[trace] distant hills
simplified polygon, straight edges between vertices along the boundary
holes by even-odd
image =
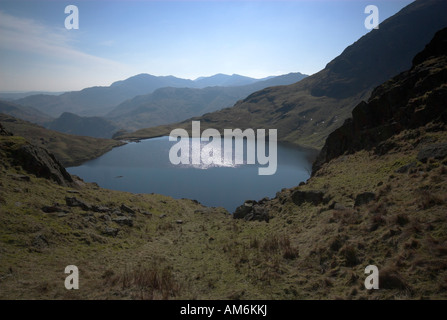
[[[220,84],[220,86],[209,86],[202,89],[186,88],[161,88],[150,94],[138,96],[124,102],[106,115],[106,118],[118,124],[119,126],[128,130],[135,130],[147,127],[176,122],[195,116],[222,109],[231,106],[239,100],[258,90],[268,87],[273,86],[285,85],[297,82],[305,78],[307,76],[300,73],[290,73],[290,74],[274,77],[260,81],[254,81],[254,79],[235,75],[231,76],[219,75],[212,77],[203,79],[197,81],[205,81],[209,84]],[[253,82],[250,84],[235,86],[225,86],[225,84],[236,83],[243,83],[245,82]]]
[[[60,117],[54,120],[47,125],[48,129],[70,134],[100,138],[110,138],[120,129],[117,125],[110,121],[106,119],[99,117],[81,117],[75,114],[67,112],[64,112]]]
[[[268,80],[274,77],[269,77],[261,79],[256,79],[235,74],[231,75],[217,74],[209,77],[201,77],[195,80],[194,81],[197,86],[202,88],[210,86],[240,86],[252,84],[259,81]]]
[[[89,87],[79,91],[72,91],[57,95],[42,94],[32,95],[19,99],[13,101],[20,105],[32,107],[55,118],[60,116],[63,112],[70,112],[82,116],[102,116],[106,114],[121,103],[138,95],[150,94],[156,90],[164,87],[185,88],[203,88],[209,86],[237,86],[250,84],[267,79],[255,79],[238,75],[218,75],[200,78],[196,80],[183,79],[172,76],[155,76],[148,74],[140,74],[127,79],[115,82],[108,86]]]
[[[257,79],[236,75],[227,75],[219,74],[214,76],[201,78],[194,80],[182,79],[171,76],[159,77],[146,74],[140,74],[121,81],[114,82],[110,87],[93,87],[57,95],[38,94],[11,101],[0,101],[0,112],[43,125],[48,128],[66,133],[103,138],[110,138],[117,132],[121,130],[131,131],[147,127],[171,123],[225,108],[246,97],[251,93],[269,86],[285,85],[299,81],[307,76],[298,72],[262,79]]]
[[[447,25],[447,1],[439,0],[429,0],[425,1],[415,1],[391,17],[381,23],[379,29],[371,31],[347,48],[321,71],[301,81],[288,86],[270,87],[256,92],[229,108],[170,125],[140,130],[127,136],[127,138],[140,138],[169,133],[172,128],[179,127],[190,129],[191,120],[201,120],[202,128],[211,127],[221,130],[225,128],[277,128],[280,140],[311,147],[321,148],[327,136],[342,124],[345,119],[349,117],[352,110],[360,101],[368,99],[374,87],[395,75],[409,68],[413,57],[430,41],[436,32]]]
[[[19,99],[24,98],[28,96],[35,95],[43,94],[48,95],[59,95],[65,93],[63,92],[56,92],[38,91],[31,91],[27,92],[0,92],[0,99],[3,100],[10,101]]]
[[[0,100],[0,113],[8,114],[17,118],[32,122],[38,124],[43,125],[53,120],[54,119],[47,115],[32,107],[28,107],[22,106],[13,102]]]

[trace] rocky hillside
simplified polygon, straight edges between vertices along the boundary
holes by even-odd
[[[413,129],[424,126],[430,122],[441,125],[447,122],[447,28],[436,33],[434,39],[427,45],[425,49],[414,58],[412,68],[388,81],[374,90],[368,102],[362,102],[353,109],[351,118],[347,119],[341,127],[330,134],[314,165],[314,172],[318,170],[323,164],[345,153],[352,153],[359,150],[375,148],[378,153],[382,154],[395,147],[383,142],[392,136],[406,129]],[[447,147],[437,146],[442,149]]]
[[[1,158],[5,161],[2,165],[8,167],[9,165],[18,166],[27,172],[33,174],[37,177],[41,177],[55,182],[63,186],[68,186],[73,185],[74,182],[71,176],[59,162],[56,158],[45,149],[31,144],[21,137],[15,137],[5,129],[0,122],[0,134],[2,138],[0,141]],[[12,177],[19,180],[30,181],[29,177],[25,175],[13,175]]]
[[[301,270],[320,269],[320,282],[316,290],[332,292],[340,285],[340,278],[344,278],[351,291],[345,298],[397,298],[402,299],[425,298],[447,298],[447,218],[445,214],[447,206],[447,38],[447,28],[439,31],[425,49],[414,58],[412,68],[377,87],[368,102],[359,104],[353,111],[353,118],[347,120],[343,126],[330,135],[314,166],[312,178],[295,188],[281,190],[273,200],[248,201],[236,210],[234,217],[245,220],[272,221],[283,220],[286,231],[296,229],[292,237],[300,244]],[[364,268],[371,263],[379,268],[380,290],[365,292],[361,279]]]

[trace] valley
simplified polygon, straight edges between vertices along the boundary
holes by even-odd
[[[0,121],[0,300],[294,300],[447,300],[447,69],[447,2],[439,0],[416,0],[360,38],[318,72],[309,76],[298,73],[261,79],[222,74],[190,80],[141,74],[105,87],[93,87],[57,95],[34,95],[0,103]],[[154,192],[144,189],[120,191],[119,187],[104,188],[95,181],[69,173],[75,167],[87,169],[120,185],[132,171],[137,181],[152,178],[153,186],[214,191],[207,184],[190,175],[183,186],[174,176],[162,176],[169,147],[164,144],[158,152],[154,143],[164,140],[174,128],[185,133],[192,149],[194,121],[200,121],[200,130],[211,129],[277,129],[278,141],[295,151],[303,147],[313,157],[305,157],[310,170],[290,186],[281,185],[272,196],[248,197],[230,206],[201,204],[197,199]],[[213,192],[223,198],[230,192],[244,194],[239,188],[255,188],[272,182],[252,181],[254,186],[244,186],[245,176],[238,170],[226,190]],[[79,267],[79,290],[67,290],[64,284],[68,264]],[[376,266],[378,271],[378,289],[366,289],[366,266]],[[78,135],[86,122],[108,134],[101,138]],[[76,135],[54,131],[45,127],[56,118],[64,131],[76,122]],[[231,176],[224,172],[214,180],[218,183]],[[116,171],[117,165],[124,164],[125,171]],[[285,157],[278,158],[278,172]],[[182,112],[172,109],[180,104]],[[167,123],[156,124],[163,117]],[[293,173],[285,172],[293,180]]]

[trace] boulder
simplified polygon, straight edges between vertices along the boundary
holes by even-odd
[[[123,203],[120,207],[120,209],[124,212],[128,213],[132,215],[135,215],[136,212],[131,208],[128,206],[124,204]]]
[[[104,206],[98,205],[92,205],[91,210],[92,208],[92,211],[100,213],[105,213],[110,211],[110,208]]]
[[[244,219],[253,209],[253,205],[257,203],[256,201],[252,200],[248,200],[244,202],[244,204],[236,208],[235,212],[233,214],[233,218],[238,219]]]
[[[269,222],[270,216],[267,208],[259,203],[253,200],[247,200],[244,204],[236,208],[235,212],[233,214],[233,219],[243,219],[247,221],[264,221]]]
[[[324,197],[324,193],[321,191],[310,190],[308,191],[295,190],[292,194],[291,197],[293,202],[297,205],[301,205],[306,202],[316,205],[322,204],[328,202],[326,198]]]
[[[114,218],[111,220],[121,225],[126,225],[131,227],[133,226],[133,222],[132,218],[124,216],[121,216]]]
[[[119,230],[119,229],[106,226],[103,231],[103,234],[110,236],[116,237],[115,236],[118,234]]]
[[[65,199],[67,206],[72,207],[79,207],[83,209],[84,211],[88,211],[92,209],[92,207],[88,204],[80,200],[75,197],[65,197]]]
[[[415,161],[414,161],[410,163],[401,167],[394,171],[397,173],[405,173],[409,171],[409,169],[415,168],[417,164],[416,163]]]
[[[30,177],[26,175],[18,174],[9,174],[11,175],[7,175],[9,176],[15,180],[18,181],[24,181],[28,182],[31,181]]]
[[[69,186],[73,184],[73,180],[71,176],[54,156],[45,149],[30,144],[26,144],[16,149],[10,151],[14,160],[14,165],[19,165],[26,171],[39,177],[45,178],[54,181],[60,185]]]
[[[425,163],[429,158],[439,159],[437,160],[443,159],[447,157],[447,143],[436,143],[438,144],[433,144],[425,147],[420,150],[417,156],[418,160]]]

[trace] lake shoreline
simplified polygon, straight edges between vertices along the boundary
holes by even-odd
[[[278,143],[278,172],[270,176],[258,175],[258,168],[265,167],[258,164],[246,164],[225,166],[211,165],[181,165],[177,166],[170,163],[168,155],[170,147],[177,142],[168,140],[167,136],[133,141],[112,150],[98,158],[87,162],[79,166],[66,168],[70,173],[78,176],[87,182],[95,182],[103,188],[134,193],[153,193],[166,195],[178,199],[184,198],[195,199],[208,207],[223,207],[232,212],[247,199],[257,200],[267,197],[274,197],[276,193],[284,188],[290,188],[298,185],[309,178],[313,159],[316,153],[303,148],[299,150],[290,144]]]

